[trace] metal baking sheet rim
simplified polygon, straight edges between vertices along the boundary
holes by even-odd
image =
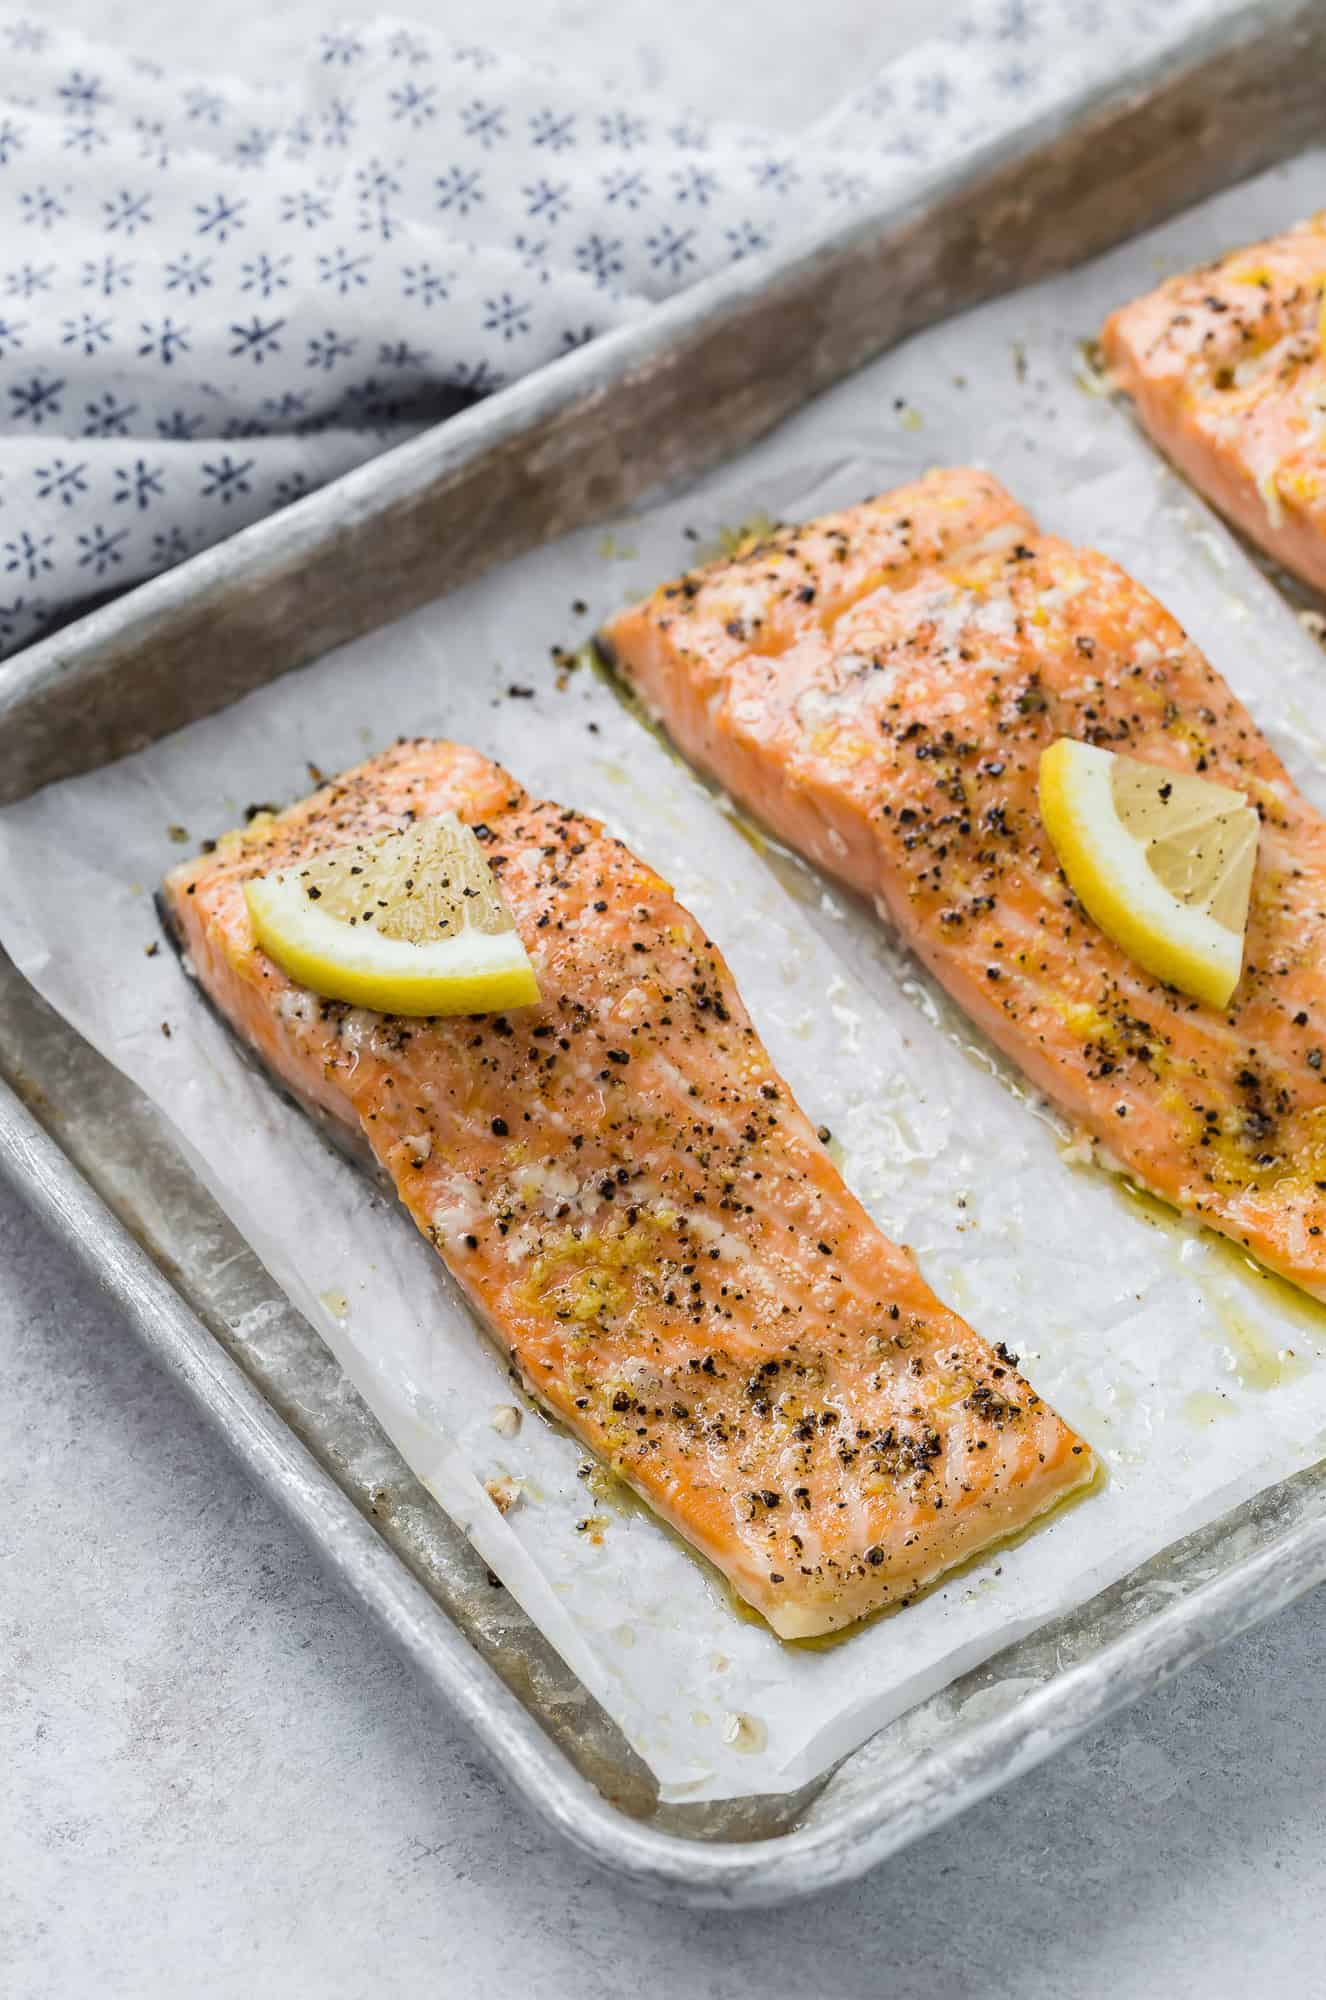
[[[658,1899],[732,1907],[773,1904],[851,1880],[1326,1577],[1326,1496],[1291,1527],[995,1716],[902,1759],[895,1770],[821,1820],[756,1842],[688,1839],[648,1827],[608,1803],[575,1768],[205,1327],[161,1268],[112,1214],[58,1144],[0,1079],[0,1170],[88,1270],[345,1585],[374,1612],[398,1648],[465,1723],[538,1816],[588,1858]],[[230,592],[237,601],[229,643],[244,635],[244,593],[269,588],[288,616],[291,571],[316,551],[338,550],[352,525],[393,510],[469,462],[490,460],[524,436],[583,412],[615,385],[643,381],[657,358],[686,347],[697,331],[852,249],[915,225],[978,176],[1037,160],[1072,123],[1133,116],[1141,103],[1241,52],[1262,61],[1258,76],[1302,93],[1292,59],[1314,35],[1326,45],[1326,7],[1321,0],[1259,0],[1137,73],[989,148],[970,169],[932,181],[886,217],[877,216],[776,270],[721,281],[502,397],[337,482],[274,523],[261,524],[36,647],[16,663],[0,696],[0,797],[16,797],[61,770],[86,766],[86,754],[62,761],[59,741],[82,699],[95,714],[108,660],[145,662],[173,621],[220,615]],[[805,355],[771,403],[724,437],[729,452],[851,364],[840,352],[818,375]],[[1272,142],[1246,141],[1226,180],[1305,142],[1302,95]],[[359,628],[334,610],[330,622],[314,619],[276,672],[331,648]],[[633,488],[628,470],[604,504],[611,510],[638,496],[639,483],[697,468],[717,453],[696,442],[689,460],[658,466]],[[1139,213],[1123,229],[1097,228],[1083,254],[1145,225]],[[1180,188],[1180,201],[1214,189],[1205,166]],[[1158,190],[1153,219],[1180,204],[1169,186]],[[386,616],[410,608],[406,597],[378,595]],[[876,346],[913,329],[902,312]],[[484,555],[483,562],[513,553],[536,535]],[[224,689],[223,701],[256,683],[252,675]],[[154,735],[189,718],[166,714]],[[949,307],[983,295],[980,283]]]
[[[974,1724],[944,1745],[911,1754],[895,1773],[821,1824],[756,1841],[706,1842],[651,1830],[608,1803],[578,1773],[243,1373],[16,1095],[0,1081],[0,1170],[51,1231],[65,1243],[290,1520],[301,1528],[338,1582],[374,1613],[397,1649],[462,1721],[541,1819],[588,1859],[657,1899],[729,1908],[770,1906],[848,1882],[1069,1743],[1206,1654],[1279,1611],[1326,1577],[1326,1505],[1077,1665],[1064,1671],[996,1718]]]

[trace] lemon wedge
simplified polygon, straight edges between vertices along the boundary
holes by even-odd
[[[1238,984],[1259,830],[1258,815],[1239,791],[1063,737],[1043,751],[1038,771],[1041,816],[1059,861],[1076,896],[1099,927],[1143,969],[1194,998],[1223,1009]]]
[[[540,998],[534,971],[473,830],[451,813],[418,820],[408,829],[348,844],[301,864],[248,881],[244,892],[258,942],[292,979],[320,995],[385,1013],[416,1016],[488,1012],[535,1003]]]

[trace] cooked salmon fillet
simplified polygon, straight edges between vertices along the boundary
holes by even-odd
[[[686,754],[793,847],[873,901],[965,1011],[1107,1156],[1146,1188],[1233,1238],[1277,1272],[1326,1299],[1326,824],[1301,797],[1245,710],[1163,607],[1109,559],[1046,535],[992,478],[975,470],[947,470],[843,513],[776,535],[739,556],[681,578],[610,621],[602,644]],[[1185,998],[1139,969],[1082,911],[1059,868],[1038,814],[1037,777],[1041,749],[1067,735],[1241,789],[1263,820],[1241,982],[1225,1013]]]
[[[1114,313],[1103,329],[1102,344],[1112,378],[1133,400],[1144,427],[1204,496],[1277,561],[1320,589],[1326,590],[1326,362],[1322,350],[1323,289],[1326,285],[1326,213],[1284,234],[1176,278]]]
[[[295,1095],[364,1141],[530,1391],[715,1564],[782,1637],[821,1634],[911,1596],[922,1584],[1029,1521],[1092,1476],[1092,1454],[1014,1369],[934,1297],[907,1254],[885,1238],[847,1188],[765,1052],[719,952],[661,878],[591,818],[528,797],[508,774],[468,747],[425,740],[401,743],[277,816],[264,815],[170,875],[164,889],[169,920],[212,1002]],[[441,811],[454,811],[480,835],[538,975],[542,1004],[506,1015],[408,1021],[352,1009],[297,988],[255,944],[242,884],[255,875]]]

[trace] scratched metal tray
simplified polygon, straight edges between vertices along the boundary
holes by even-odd
[[[1170,213],[1326,136],[1326,0],[1261,0],[1109,90],[1094,92],[894,206],[770,269],[739,269],[489,401],[66,629],[0,670],[0,801],[144,744],[513,555],[727,457],[836,378],[924,324],[1102,250]],[[192,1174],[147,1100],[53,1013],[0,953],[0,1168],[67,1245],[448,1706],[464,1719],[528,1805],[593,1860],[660,1898],[731,1905],[779,1902],[854,1877],[1326,1576],[1326,1463],[1272,1489],[913,1710],[800,1795],[697,1807],[662,1806],[640,1760],[402,1463],[315,1333],[286,1302]]]

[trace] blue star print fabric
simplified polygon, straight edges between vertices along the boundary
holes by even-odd
[[[1104,9],[1094,0],[988,0],[943,38],[911,50],[825,119],[793,138],[704,121],[665,106],[619,107],[598,89],[485,48],[391,23],[323,33],[300,74],[280,89],[176,75],[28,19],[0,15],[0,650],[8,654],[88,602],[166,568],[455,410],[650,310],[651,304],[740,260],[784,249],[1035,115],[1094,74],[1106,75],[1213,15],[1211,0],[1156,0]]]

